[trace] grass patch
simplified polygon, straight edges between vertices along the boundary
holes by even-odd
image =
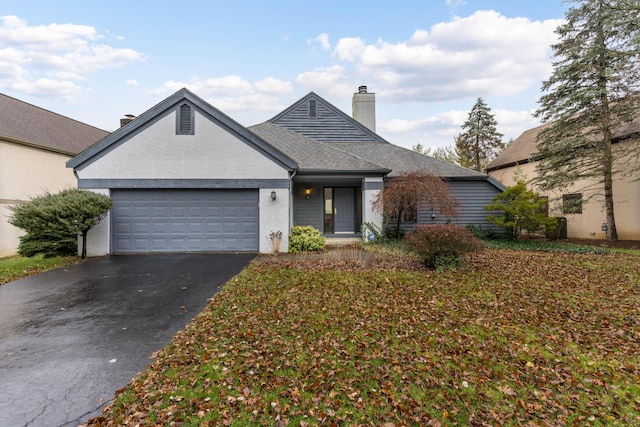
[[[580,244],[564,243],[542,240],[512,240],[502,239],[500,240],[485,240],[484,242],[488,247],[498,249],[505,249],[527,251],[549,252],[582,254],[589,253],[600,254],[608,254],[614,251],[610,248],[605,248]]]
[[[88,425],[274,425],[278,426],[353,425],[620,425],[640,425],[640,275],[636,257],[616,254],[572,254],[489,249],[466,258],[466,268],[443,272],[391,269],[382,263],[367,270],[352,271],[341,259],[329,260],[318,270],[316,260],[254,263],[229,282],[201,314],[172,340],[147,369],[119,394],[103,416],[90,421]]]
[[[55,257],[45,258],[40,255],[31,258],[15,256],[0,258],[0,285],[6,283],[25,277],[78,262],[80,258],[74,257]]]

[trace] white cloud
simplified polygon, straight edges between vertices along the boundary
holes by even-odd
[[[335,65],[328,67],[321,67],[314,70],[302,73],[297,76],[296,81],[309,89],[324,94],[328,94],[337,97],[344,97],[350,95],[354,91],[356,84],[353,80],[348,78],[345,72],[345,67],[340,65]]]
[[[454,10],[457,8],[466,4],[466,1],[462,0],[446,0],[446,5],[453,10]]]
[[[331,46],[331,45],[329,41],[329,36],[327,33],[323,33],[312,39],[308,40],[307,44],[311,44],[315,42],[319,43],[321,46],[322,50],[330,50]]]
[[[273,77],[269,77],[255,82],[255,88],[260,92],[265,94],[276,95],[281,95],[289,93],[293,90],[291,83],[280,80]]]
[[[380,133],[385,135],[390,141],[409,148],[413,145],[420,143],[428,147],[434,147],[452,146],[456,135],[462,132],[462,124],[467,120],[469,111],[461,110],[449,110],[413,120],[394,119],[378,124],[378,129]],[[492,111],[498,123],[497,130],[504,135],[503,142],[508,142],[511,138],[515,139],[525,130],[538,126],[539,122],[532,116],[533,111],[529,110],[517,111],[501,109]]]
[[[356,61],[366,48],[364,41],[358,37],[349,37],[347,38],[343,38],[339,40],[334,50],[333,54],[341,60],[346,61]]]
[[[196,76],[187,82],[175,81],[167,81],[160,87],[150,92],[156,95],[167,96],[184,87],[202,97],[217,108],[228,114],[232,114],[233,118],[239,121],[247,120],[247,125],[255,124],[255,117],[267,114],[275,114],[285,108],[277,97],[292,91],[292,84],[272,77],[268,77],[252,83],[238,76],[231,75],[218,78],[203,79]]]
[[[498,130],[504,134],[503,142],[507,143],[512,138],[514,139],[518,137],[526,130],[536,127],[540,125],[540,121],[533,117],[534,110],[526,110],[518,111],[499,109],[491,112],[495,114],[496,121],[498,122]]]
[[[139,89],[140,85],[140,83],[135,79],[129,79],[125,81],[125,84],[131,87],[136,91]]]
[[[399,42],[379,40],[369,45],[359,38],[343,38],[338,41],[332,55],[341,61],[343,66],[352,64],[353,68],[350,72],[359,80],[366,79],[381,97],[390,102],[427,102],[495,95],[512,95],[523,91],[547,77],[551,71],[550,46],[556,39],[554,32],[561,20],[533,21],[526,18],[508,18],[494,11],[479,11],[470,16],[436,24],[429,31],[422,29],[416,30],[408,40]]]
[[[28,94],[45,95],[70,99],[78,96],[84,90],[77,83],[88,76],[104,69],[120,67],[132,62],[143,60],[145,55],[132,49],[116,48],[96,41],[105,38],[92,27],[83,25],[54,23],[47,25],[29,26],[27,22],[15,16],[2,16],[0,23],[0,87],[9,88]],[[9,67],[6,62],[13,62],[13,66]]]
[[[252,84],[238,76],[231,75],[226,77],[203,79],[196,77],[192,78],[190,81],[186,82],[173,81],[171,80],[164,83],[161,88],[154,90],[153,93],[166,94],[170,92],[174,92],[184,87],[203,97],[214,97],[239,96],[251,90]]]

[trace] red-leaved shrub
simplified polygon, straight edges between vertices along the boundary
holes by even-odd
[[[459,260],[459,256],[466,253],[478,251],[484,249],[484,243],[475,237],[469,229],[465,227],[456,225],[447,224],[445,225],[416,225],[415,230],[406,234],[404,241],[408,248],[419,256],[424,264],[430,268],[434,268],[450,266],[455,266]]]

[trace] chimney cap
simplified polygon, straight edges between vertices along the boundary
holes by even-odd
[[[134,119],[136,116],[132,114],[125,114],[124,117],[130,119]]]
[[[367,87],[366,85],[362,85],[358,87],[358,93],[367,93]]]

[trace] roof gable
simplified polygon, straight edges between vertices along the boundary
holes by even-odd
[[[167,115],[175,111],[178,106],[185,103],[197,109],[200,113],[219,126],[289,171],[293,171],[297,166],[294,160],[278,150],[234,120],[185,88],[183,88],[142,114],[132,121],[112,133],[101,141],[67,162],[67,167],[72,167],[76,169],[82,169],[100,158],[132,137]]]
[[[108,132],[50,111],[0,93],[0,139],[15,143],[70,155],[75,155],[106,136]]]
[[[360,123],[315,93],[311,92],[268,121],[272,123],[320,142],[365,142],[388,143],[383,138]],[[309,113],[315,102],[315,116]]]
[[[285,153],[296,161],[298,165],[298,173],[367,173],[385,175],[391,170],[372,161],[344,151],[325,143],[318,142],[270,122],[266,122],[258,125],[252,126],[248,129],[257,134],[281,151]],[[333,144],[339,147],[344,144]]]

